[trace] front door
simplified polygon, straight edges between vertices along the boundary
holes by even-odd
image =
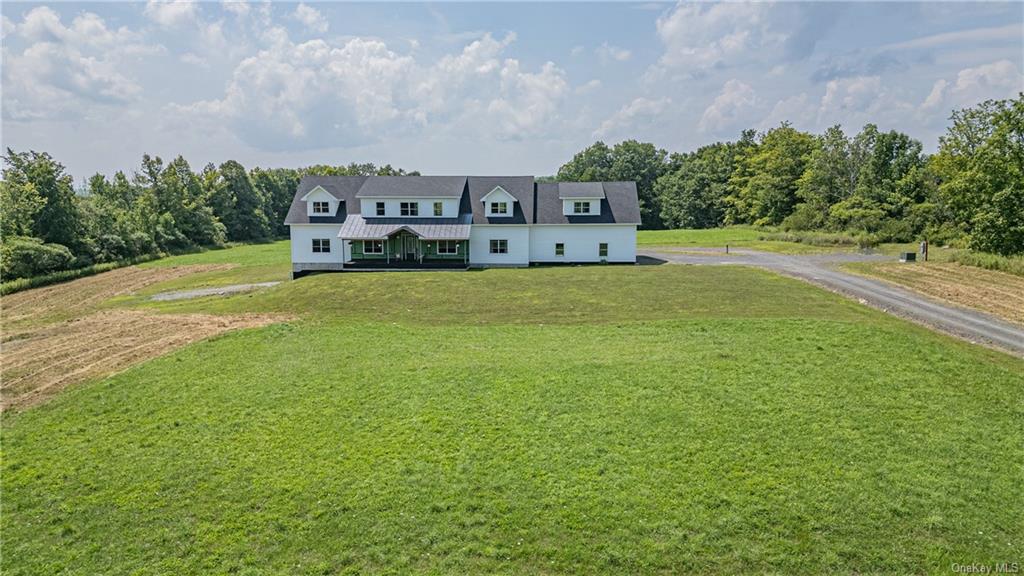
[[[403,235],[403,256],[405,260],[412,261],[417,260],[417,254],[418,240],[415,236],[409,235]]]

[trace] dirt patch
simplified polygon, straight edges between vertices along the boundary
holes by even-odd
[[[42,402],[68,386],[115,373],[135,364],[157,357],[185,345],[229,330],[261,326],[284,319],[268,315],[217,316],[201,314],[170,315],[124,310],[94,312],[78,319],[19,334],[18,338],[4,342],[0,351],[0,409],[23,408]]]
[[[1024,324],[1024,278],[1005,273],[951,263],[930,263],[926,264],[886,264],[870,267],[869,273],[891,282],[902,285],[929,296],[960,306],[977,309],[1018,324]]]
[[[171,301],[204,297],[209,296],[221,296],[235,294],[278,285],[280,281],[273,281],[271,282],[241,284],[217,287],[175,291],[158,293],[150,297],[151,300],[158,301]]]
[[[92,310],[110,298],[132,294],[148,286],[199,272],[229,269],[232,265],[200,265],[142,268],[134,266],[114,270],[100,274],[63,283],[16,293],[2,298],[4,340],[18,335],[20,327],[26,324],[36,325],[47,320],[59,321],[76,317]]]

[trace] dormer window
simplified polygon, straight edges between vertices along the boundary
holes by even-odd
[[[589,214],[590,212],[591,205],[589,201],[574,201],[573,204],[573,214]]]
[[[379,216],[385,216],[386,211],[385,210],[385,203],[383,202],[376,202],[376,215]]]
[[[492,202],[490,205],[490,213],[493,215],[508,215],[508,202]]]
[[[418,202],[400,202],[400,216],[418,216]]]
[[[443,214],[443,202],[433,202],[433,213],[435,217],[441,217]]]
[[[313,201],[313,214],[329,214],[329,203],[325,201]]]

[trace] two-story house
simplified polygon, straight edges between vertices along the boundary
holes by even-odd
[[[450,176],[309,176],[302,178],[285,221],[290,228],[293,274],[298,275],[309,271],[509,266],[527,266],[532,263],[636,262],[636,230],[641,220],[635,182],[536,182],[532,176],[496,177]]]

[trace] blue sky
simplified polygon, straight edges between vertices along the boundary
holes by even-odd
[[[837,122],[852,133],[868,122],[908,132],[934,151],[951,110],[991,98],[1012,97],[1024,89],[1024,3],[431,3],[44,3],[3,2],[2,145],[49,151],[80,180],[92,173],[137,168],[143,152],[169,158],[181,153],[196,167],[233,158],[248,166],[290,166],[373,161],[431,173],[551,174],[576,151],[600,138],[610,143],[633,137],[678,152],[737,136],[743,128],[767,129],[787,119],[800,129],[819,131]]]

